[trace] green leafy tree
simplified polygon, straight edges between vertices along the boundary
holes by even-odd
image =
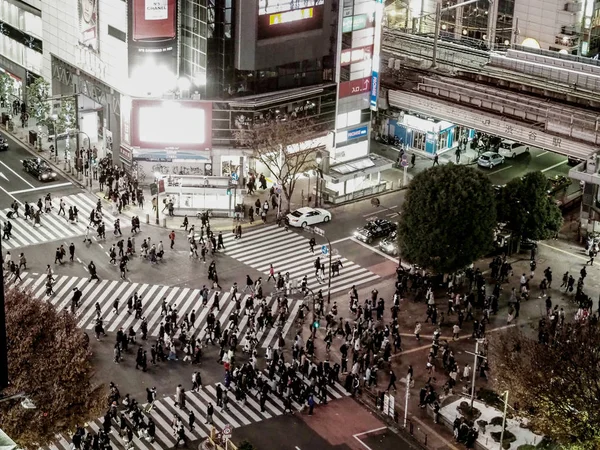
[[[9,94],[12,94],[13,86],[13,81],[11,77],[5,72],[0,72],[0,97],[4,97],[7,102],[10,102]]]
[[[562,224],[562,216],[559,208],[548,193],[548,181],[542,172],[538,171],[526,174],[524,177],[511,180],[502,190],[498,204],[498,216],[501,221],[506,222],[517,237],[528,238],[539,240],[550,238],[559,230]]]
[[[450,164],[431,168],[415,176],[410,185],[403,205],[399,223],[399,244],[400,252],[404,258],[425,268],[444,273],[449,273],[463,268],[488,252],[492,247],[494,229],[496,225],[496,207],[492,185],[485,175],[468,166]]]
[[[565,448],[573,450],[600,449],[600,411],[597,406],[600,395],[600,327],[596,322],[582,323],[567,323],[560,327],[550,321],[541,321],[538,327],[538,338],[533,337],[529,329],[513,328],[497,334],[491,339],[488,356],[494,388],[499,392],[507,390],[518,405],[518,415],[528,418],[533,430],[545,435]]]
[[[24,292],[17,289],[6,290],[6,322],[8,341],[8,366],[11,385],[2,393],[8,395],[23,392],[36,404],[36,409],[23,409],[18,401],[8,401],[0,403],[0,428],[23,448],[37,448],[54,441],[56,433],[70,433],[79,425],[96,418],[103,412],[106,400],[102,387],[92,382],[93,370],[88,336],[77,326],[78,320],[74,315],[65,311],[57,311],[51,303],[34,298],[30,291]]]
[[[77,120],[75,104],[75,99],[71,97],[61,99],[60,108],[58,112],[55,125],[57,134],[69,133],[75,130],[77,125]]]
[[[44,79],[40,77],[28,86],[27,87],[27,100],[28,110],[30,117],[34,118],[38,126],[45,125],[51,110],[50,100],[49,102],[50,94],[50,84]]]

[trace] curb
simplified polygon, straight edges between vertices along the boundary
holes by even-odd
[[[43,153],[47,150],[37,150],[28,142],[23,140],[19,137],[14,132],[8,131],[7,127],[3,127],[4,133],[10,137],[15,141],[20,143],[22,147],[27,150],[30,154],[43,160],[52,167],[62,176],[70,181],[75,185],[82,189],[87,190],[87,186],[83,184],[75,177],[67,173],[56,164],[53,160]]]

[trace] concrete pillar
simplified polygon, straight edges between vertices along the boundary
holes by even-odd
[[[463,7],[461,6],[455,9],[455,34],[454,38],[458,40],[462,38],[463,22]],[[457,0],[457,4],[459,4],[463,2],[463,0]]]

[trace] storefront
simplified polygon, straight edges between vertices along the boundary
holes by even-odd
[[[387,119],[386,131],[389,136],[396,136],[409,149],[415,150],[433,155],[443,153],[451,149],[457,145],[461,131],[455,124],[441,120],[429,119],[425,119],[408,114],[404,114],[398,120],[392,119]]]
[[[2,52],[0,50],[0,72],[6,73],[10,78],[12,82],[12,86],[9,86],[7,98],[6,100],[10,102],[17,100],[21,102],[26,101],[26,87],[38,78],[38,75],[17,64],[1,55]]]
[[[120,145],[121,129],[121,95],[111,87],[60,59],[52,55],[52,90],[53,96],[77,96],[77,102],[79,110],[78,119],[78,128],[83,132],[79,142],[84,146],[81,139],[89,137],[90,148],[96,148],[98,157],[112,156],[114,161],[113,149],[118,149]],[[60,102],[56,103],[55,108],[60,106]]]

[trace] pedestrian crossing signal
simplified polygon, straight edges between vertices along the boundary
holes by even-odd
[[[231,196],[231,188],[227,188],[226,194],[229,196]]]
[[[317,329],[321,326],[320,325],[319,321],[314,321],[313,326],[316,330]]]

